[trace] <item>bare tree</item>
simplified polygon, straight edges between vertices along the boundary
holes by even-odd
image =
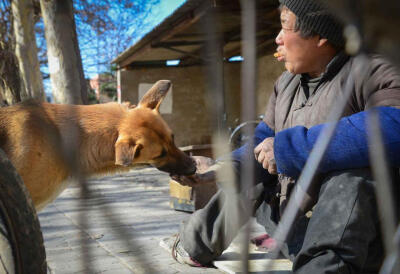
[[[39,0],[13,1],[19,5],[34,2],[34,20],[27,26],[35,26],[36,37],[39,53],[39,67],[44,68],[48,63],[52,75],[51,79],[55,102],[81,103],[86,101],[86,84],[80,63],[84,63],[85,71],[98,73],[111,72],[110,61],[140,37],[154,23],[149,16],[154,13],[154,8],[161,0],[100,0],[96,1],[74,0],[74,9],[71,1],[40,1],[42,5],[38,4]],[[49,75],[46,70],[42,71],[42,77],[38,77],[36,68],[33,77],[20,75],[18,60],[15,55],[15,40],[10,0],[1,0],[0,5],[0,56],[3,62],[0,66],[0,90],[3,98],[9,105],[21,100],[21,95],[25,99],[24,90],[33,90],[26,84],[27,88],[23,87],[25,82],[30,83],[29,79],[37,80],[46,79]],[[22,7],[20,22],[24,23],[19,27],[16,25],[15,31],[25,31],[21,27],[31,14],[21,15],[26,8]],[[40,7],[43,14],[43,20],[36,24],[40,16]],[[25,70],[24,65],[20,61],[21,71]],[[18,51],[22,54],[26,52],[21,47]],[[30,58],[20,57],[20,60],[26,61]],[[46,46],[44,35],[49,39]],[[79,48],[76,41],[79,36]],[[69,57],[59,58],[64,54]],[[76,30],[73,29],[76,23]],[[35,86],[41,83],[34,83]],[[75,24],[73,13],[75,14]]]
[[[22,99],[33,98],[43,101],[45,99],[42,76],[40,71],[34,26],[34,9],[32,0],[20,0],[16,1],[12,1],[12,8],[13,24],[16,45],[15,46],[15,52],[18,60],[20,76],[22,81],[21,94]]]
[[[84,77],[81,57],[78,43],[73,10],[73,5],[71,0],[40,0],[42,15],[45,28],[45,34],[47,45],[47,52],[51,83],[54,100],[57,103],[83,104],[87,102],[87,86]]]
[[[160,0],[100,0],[94,1],[76,0],[74,3],[76,15],[76,21],[80,47],[86,70],[99,72],[110,71],[110,62],[125,49],[130,46],[154,24],[154,20],[149,17],[153,14],[155,6],[160,3]]]
[[[17,63],[17,59],[14,52],[14,48],[15,42],[14,37],[12,33],[12,21],[10,1],[0,1],[0,60],[3,62],[0,62],[0,92],[2,95],[2,101],[10,105],[21,101],[20,92],[21,87],[20,82],[19,72]]]

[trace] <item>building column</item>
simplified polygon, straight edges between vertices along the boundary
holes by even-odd
[[[117,67],[117,99],[118,103],[121,103],[122,102],[121,97],[122,97],[121,94],[122,90],[121,92],[121,69],[119,65]]]

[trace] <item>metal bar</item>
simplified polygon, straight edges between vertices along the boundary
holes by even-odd
[[[399,270],[400,264],[400,225],[399,223],[394,239],[394,243],[395,247],[393,251],[387,255],[383,264],[380,271],[380,274],[384,274],[399,273],[398,268]]]
[[[211,116],[215,119],[211,119],[211,125],[213,130],[219,135],[226,135],[226,131],[227,127],[226,122],[225,101],[224,84],[223,46],[221,36],[215,29],[216,21],[216,14],[214,9],[211,9],[204,20],[205,25],[204,25],[207,36],[205,48],[205,53],[206,55],[204,59],[207,61],[207,73],[208,85],[207,94],[209,106],[211,111]]]
[[[68,166],[71,171],[71,178],[75,179],[79,184],[81,192],[81,198],[80,202],[82,211],[80,212],[79,219],[79,226],[84,229],[80,229],[80,236],[81,260],[84,267],[84,273],[93,273],[93,267],[91,257],[92,257],[91,250],[89,244],[89,240],[84,232],[87,231],[88,225],[85,207],[88,198],[90,194],[87,186],[87,182],[82,172],[79,160],[79,156],[78,149],[76,145],[80,143],[79,137],[80,139],[79,131],[78,127],[71,123],[66,125],[60,130],[62,134],[68,132],[69,134],[69,138],[66,138],[62,145],[63,156]],[[66,110],[71,115],[73,115],[74,109],[71,107]]]
[[[117,76],[117,100],[120,105],[122,102],[122,98],[121,81],[121,69],[122,69],[118,64],[116,72]]]
[[[213,146],[213,156],[230,155],[229,139],[226,122],[224,85],[223,47],[221,34],[216,32],[216,17],[215,8],[210,10],[203,22],[204,32],[207,35],[205,49],[206,59],[208,60],[206,69],[207,89],[206,99],[208,111],[210,116],[211,128],[213,132],[212,140]],[[241,220],[239,215],[241,203],[239,199],[239,193],[235,179],[235,175],[231,165],[227,163],[223,168],[217,170],[217,181],[219,186],[225,195],[219,195],[219,210],[226,210],[223,214],[229,214],[229,231],[239,231]],[[223,245],[228,245],[232,239],[227,235],[221,234]]]
[[[85,232],[88,231],[89,226],[87,212],[86,213],[87,208],[88,200],[90,196],[90,192],[88,187],[87,182],[83,176],[79,176],[78,180],[80,187],[80,195],[81,193],[80,206],[81,210],[79,216],[79,226],[83,229],[80,229],[80,240],[81,256],[81,260],[84,266],[84,273],[94,273],[92,262],[91,257],[92,259],[92,253],[88,236]]]
[[[379,214],[381,222],[381,226],[386,254],[399,254],[399,247],[394,240],[396,228],[395,204],[393,200],[392,181],[390,174],[389,166],[386,158],[381,129],[380,130],[379,114],[377,110],[373,108],[368,115],[368,134],[370,146],[370,150],[369,150],[373,174],[376,182],[375,187]],[[390,272],[385,272],[388,270],[382,267],[380,273],[400,273],[399,264],[394,263]]]
[[[242,12],[241,22],[242,24],[242,55],[244,59],[241,69],[241,121],[247,121],[254,120],[256,115],[255,111],[256,107],[255,97],[256,99],[256,27],[256,5],[254,0],[241,0]],[[240,185],[249,192],[249,197],[253,196],[252,192],[254,180],[254,156],[251,149],[249,150],[242,162],[241,171],[242,175]],[[242,264],[242,269],[243,273],[249,273],[249,242],[251,225],[245,226],[243,241],[241,246]],[[254,127],[245,127],[245,132],[246,136],[250,136],[248,144],[250,148],[254,147],[254,138],[251,137],[254,135]],[[251,216],[253,209],[250,199],[245,199],[245,210],[244,214],[247,214],[246,219]]]

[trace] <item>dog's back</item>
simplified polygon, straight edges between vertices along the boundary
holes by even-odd
[[[54,196],[49,193],[59,193],[56,188],[60,187],[58,183],[64,180],[68,175],[68,170],[66,166],[60,150],[61,138],[60,133],[57,127],[46,112],[42,103],[32,101],[28,101],[20,104],[0,109],[0,146],[5,152],[22,178],[30,193],[34,201],[51,199]]]
[[[45,141],[46,143],[57,142],[60,138],[58,130],[47,114],[41,103],[34,100],[7,107],[0,108],[0,146],[6,153],[13,163],[20,163],[23,158],[39,143]],[[40,151],[37,151],[36,155],[40,157]]]
[[[42,208],[67,186],[63,183],[69,176],[74,174],[89,175],[128,169],[137,164],[150,164],[164,171],[175,174],[193,174],[195,170],[194,162],[174,145],[172,132],[159,114],[159,106],[170,86],[170,82],[162,79],[150,89],[135,108],[130,109],[127,105],[114,103],[86,106],[53,104],[29,101],[5,108],[0,108],[0,147],[4,150],[22,178],[29,191],[37,209]]]
[[[114,103],[98,105],[82,106],[43,103],[30,100],[19,104],[0,109],[0,146],[5,152],[17,170],[31,194],[33,200],[42,203],[52,199],[66,187],[61,183],[66,180],[71,173],[71,169],[78,169],[83,173],[90,169],[101,169],[114,164],[114,158],[106,159],[98,159],[98,150],[113,150],[106,154],[113,156],[114,143],[117,137],[117,124],[128,107]]]

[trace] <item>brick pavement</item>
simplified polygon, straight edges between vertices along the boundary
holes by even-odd
[[[89,273],[87,266],[93,273],[107,273],[111,274],[132,273],[221,273],[221,271],[211,268],[196,268],[176,263],[165,250],[159,247],[160,240],[177,232],[181,221],[188,217],[188,213],[175,211],[169,208],[168,176],[152,168],[147,168],[127,173],[95,179],[89,181],[92,196],[85,205],[80,198],[80,188],[76,185],[72,185],[59,196],[57,200],[44,209],[39,215],[45,242],[49,272],[58,274],[67,273]],[[87,248],[82,251],[82,246]],[[82,225],[86,222],[87,226]]]
[[[167,252],[159,246],[160,240],[178,232],[180,223],[185,219],[189,217],[188,213],[176,211],[169,207],[169,196],[168,175],[153,168],[146,168],[126,173],[89,180],[88,184],[92,196],[87,200],[80,199],[80,187],[74,183],[60,195],[58,199],[44,209],[39,215],[45,243],[49,273],[63,274],[78,273],[86,274],[91,273],[123,274],[128,273],[194,273],[208,273],[212,274],[226,273],[214,268],[195,268],[175,262]],[[241,241],[239,236],[216,264],[227,273],[242,273],[240,260],[238,260],[237,245]],[[290,273],[291,263],[287,260],[277,262],[279,271],[273,272],[264,272],[267,254],[254,251],[254,246],[250,256],[251,273]],[[253,236],[264,232],[261,227],[253,224],[252,231]]]

